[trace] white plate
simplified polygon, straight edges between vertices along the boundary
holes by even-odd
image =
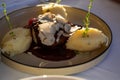
[[[8,55],[4,54],[2,54],[2,61],[11,67],[12,67],[18,70],[29,73],[38,75],[42,74],[58,74],[63,75],[72,74],[84,71],[94,66],[103,60],[104,58],[107,54],[112,41],[112,33],[108,25],[101,19],[97,16],[91,13],[91,17],[90,18],[91,24],[90,26],[97,28],[103,31],[103,32],[107,37],[108,35],[108,40],[109,40],[108,44],[110,44],[106,47],[103,47],[94,51],[90,52],[82,53],[81,52],[73,58],[68,60],[58,61],[52,61],[46,60],[39,58],[36,57],[36,56],[23,53],[19,55],[17,55],[13,57],[9,57]],[[13,25],[16,27],[21,27],[25,26],[30,18],[36,17],[40,14],[42,14],[42,12],[41,5],[37,6],[29,7],[17,10],[9,14],[10,17]],[[83,25],[83,21],[87,12],[86,11],[81,9],[75,8],[68,6],[64,6],[68,15],[67,19],[71,22],[75,24],[79,24]],[[5,18],[4,17],[0,19],[0,38],[0,42],[4,35],[9,29],[7,26]],[[61,12],[55,9],[52,12],[56,14]]]
[[[50,76],[52,75],[47,76],[49,75],[44,75],[42,76],[38,76],[25,78],[23,79],[19,79],[22,80],[85,80],[85,79],[71,76],[67,76],[55,75]]]

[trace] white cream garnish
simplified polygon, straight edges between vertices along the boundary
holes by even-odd
[[[42,21],[42,23],[38,25],[38,32],[39,30],[38,36],[40,39],[41,43],[45,45],[50,46],[54,45],[55,43],[59,43],[61,38],[61,36],[68,37],[69,37],[69,36],[71,32],[71,25],[67,23],[69,22],[65,19],[65,18],[58,14],[56,15],[49,12],[42,15],[39,15],[38,18],[41,23]],[[75,30],[79,28],[77,26],[77,28]],[[45,21],[47,22],[44,22]]]
[[[39,34],[38,35],[40,39],[42,44],[49,45],[47,46],[54,44],[55,40],[54,35],[56,31],[55,29],[57,29],[53,27],[55,26],[51,26],[55,23],[51,22],[49,22],[47,23],[40,24],[38,30],[39,30]],[[54,29],[54,30],[53,31],[53,29]]]
[[[65,18],[67,18],[67,15],[66,8],[64,8],[64,6],[59,4],[53,3],[48,3],[50,4],[43,5],[42,8],[43,13],[49,12],[48,11],[53,13],[56,12],[57,12]]]
[[[64,37],[65,32],[63,31],[69,32],[70,28],[70,26],[68,25],[63,26],[61,23],[48,22],[46,23],[40,24],[38,30],[39,30],[39,34],[38,35],[40,39],[42,44],[49,46],[53,45],[55,42],[59,42],[61,36],[63,35]],[[57,36],[55,39],[55,33]],[[61,29],[61,30],[60,31],[60,29]],[[58,33],[56,33],[56,32],[57,32]]]

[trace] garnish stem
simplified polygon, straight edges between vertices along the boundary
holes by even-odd
[[[56,0],[56,3],[58,4],[63,0]]]
[[[83,34],[84,37],[87,36],[87,33],[89,29],[90,22],[89,17],[90,19],[90,12],[92,7],[93,1],[94,0],[90,0],[90,2],[88,6],[88,11],[85,17],[84,24],[85,28],[85,32]]]
[[[2,4],[4,16],[5,16],[6,20],[8,23],[10,29],[12,29],[13,28],[11,23],[10,20],[9,16],[7,14],[6,4],[3,2]]]
[[[13,27],[10,21],[10,19],[8,15],[7,14],[6,3],[2,2],[3,12],[7,22],[10,29],[10,31]],[[14,32],[10,32],[9,34],[13,37],[14,40],[15,36]]]
[[[57,4],[61,4],[59,3],[63,0],[56,0],[55,4],[52,4],[52,7],[56,6],[54,5]]]

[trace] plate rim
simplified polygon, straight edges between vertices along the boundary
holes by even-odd
[[[72,65],[57,67],[44,67],[34,66],[22,63],[12,59],[7,56],[3,53],[0,54],[2,55],[10,60],[11,60],[17,63],[27,66],[38,68],[42,68],[53,69],[64,68],[68,67],[72,67],[84,64],[88,63],[96,59],[105,53],[110,47],[112,43],[113,37],[112,31],[108,24],[101,18],[95,14],[91,12],[91,14],[98,18],[100,20],[106,25],[110,32],[111,39],[109,40],[111,40],[107,48],[103,51],[102,52],[101,54],[91,59],[90,60],[83,63],[81,63]],[[9,15],[20,10],[29,8],[38,7],[37,5],[33,5],[35,6],[30,6],[19,9],[13,11],[7,14]],[[83,10],[81,11],[88,12],[86,10],[79,8],[66,5],[64,5],[62,6],[73,8],[79,10]],[[0,18],[0,20],[1,20],[6,16],[4,16]],[[39,4],[41,6],[45,4]]]
[[[79,77],[71,76],[59,75],[40,75],[42,76],[37,76],[27,77],[19,80],[23,80],[36,79],[44,79],[42,78],[46,79],[44,78],[49,78],[53,77],[54,79],[54,77],[57,78],[72,79],[79,80],[83,80],[83,78]]]

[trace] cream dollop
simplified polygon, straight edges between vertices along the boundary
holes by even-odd
[[[63,36],[61,35],[66,36],[65,34],[68,34],[64,32],[64,31],[68,32],[70,28],[70,26],[66,24],[66,26],[64,26],[60,23],[48,22],[46,23],[40,24],[38,30],[39,30],[39,34],[38,35],[42,43],[43,44],[49,46],[53,45],[55,42],[59,42],[60,38],[60,36]],[[55,33],[57,36],[58,37],[55,37]]]
[[[57,15],[53,14],[49,12],[42,15],[39,15],[38,17],[40,22],[42,22],[42,23],[38,25],[38,32],[39,30],[38,36],[40,39],[41,43],[48,46],[51,46],[55,43],[59,43],[61,35],[62,36],[68,37],[69,33],[70,33],[71,25],[67,23],[67,20],[60,15],[59,14]]]

